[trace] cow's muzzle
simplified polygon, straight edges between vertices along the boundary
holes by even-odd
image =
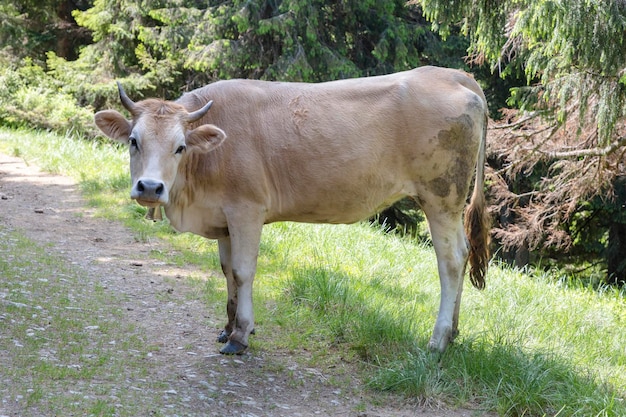
[[[131,198],[137,201],[140,205],[151,207],[161,204],[166,204],[168,199],[165,184],[161,181],[142,178],[137,181],[131,190]]]

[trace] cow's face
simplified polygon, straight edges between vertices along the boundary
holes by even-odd
[[[191,130],[190,124],[202,118],[210,108],[211,102],[195,112],[189,113],[180,105],[162,100],[150,99],[136,103],[130,101],[120,86],[120,96],[125,107],[131,112],[132,120],[127,120],[117,111],[107,110],[96,113],[95,118],[96,125],[110,138],[128,143],[130,154],[130,167],[132,184],[131,195],[139,204],[150,207],[168,204],[170,190],[175,181],[179,166],[189,152],[208,152],[221,144],[226,137],[225,133],[215,125],[205,124]]]

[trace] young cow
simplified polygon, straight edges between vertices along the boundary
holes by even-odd
[[[488,234],[483,187],[487,109],[485,96],[472,77],[460,71],[431,67],[423,67],[409,71],[388,75],[311,84],[241,80],[220,81],[183,95],[174,102],[155,99],[133,102],[118,83],[122,104],[131,114],[130,121],[113,109],[98,112],[95,116],[96,125],[110,138],[130,144],[131,198],[148,207],[162,206],[173,227],[219,241],[219,254],[228,289],[227,314],[229,320],[218,340],[227,344],[220,351],[226,354],[239,354],[248,347],[248,337],[254,328],[252,291],[262,227],[269,222],[286,221],[325,223],[352,223],[368,217],[408,195],[417,201],[427,217],[436,253],[441,286],[440,308],[429,347],[442,352],[456,335],[464,272],[469,257],[470,279],[477,288],[483,288],[488,259]],[[463,214],[471,180],[475,174],[474,190],[463,221]]]

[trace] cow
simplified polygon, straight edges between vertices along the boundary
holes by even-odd
[[[458,333],[459,311],[466,265],[469,258],[471,283],[482,290],[489,260],[488,244],[489,230],[483,187],[488,104],[480,87],[470,75],[457,70],[434,67],[423,67],[387,75],[314,83],[276,82],[240,79],[218,81],[187,93],[174,101],[150,98],[133,103],[118,82],[121,103],[131,116],[129,120],[113,109],[96,112],[95,123],[107,137],[130,144],[131,199],[146,207],[162,207],[173,228],[217,240],[221,266],[227,281],[227,323],[218,337],[222,354],[241,354],[246,350],[254,327],[252,288],[263,225],[280,221],[341,224],[353,223],[369,217],[406,196],[414,198],[426,215],[436,256],[441,288],[439,311],[428,347],[442,353]],[[472,177],[475,185],[466,209]]]

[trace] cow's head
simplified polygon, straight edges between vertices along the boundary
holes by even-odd
[[[190,113],[182,106],[176,103],[155,99],[149,99],[135,103],[125,93],[122,87],[118,82],[120,98],[123,105],[131,114],[132,119],[128,120],[118,112],[113,110],[99,111],[95,116],[95,123],[105,135],[115,140],[128,143],[130,150],[130,167],[132,183],[131,198],[136,200],[141,205],[152,207],[160,204],[167,205],[169,201],[169,192],[175,180],[179,165],[189,152],[208,152],[220,145],[226,137],[225,132],[212,124],[205,124],[192,129],[191,124],[201,119],[208,111],[212,104],[212,100],[198,110]]]

